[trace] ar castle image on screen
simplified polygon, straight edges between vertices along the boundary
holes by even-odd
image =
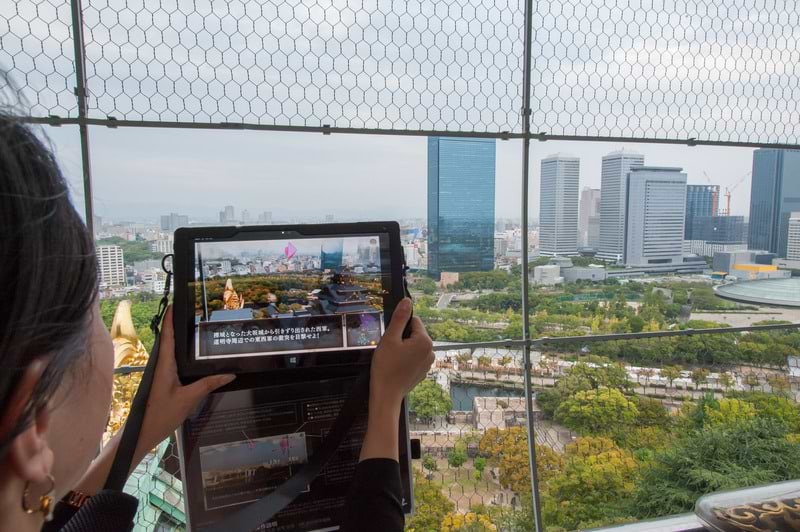
[[[341,324],[342,347],[375,346],[380,338],[384,291],[382,283],[378,237],[350,237],[346,238],[205,243],[199,244],[196,265],[196,321],[202,330],[214,324],[258,320],[271,326],[259,332],[267,332],[266,338],[258,334],[256,342],[262,350],[266,339],[270,351],[286,351],[299,347],[280,342],[308,341],[312,343]],[[324,316],[341,318],[322,320],[312,318]],[[283,334],[275,335],[276,331],[292,333],[289,339]],[[338,347],[322,343],[318,347]],[[218,333],[224,330],[213,327]]]

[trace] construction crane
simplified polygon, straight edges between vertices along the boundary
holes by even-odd
[[[720,212],[720,215],[725,216],[730,216],[731,210],[731,194],[746,178],[752,174],[752,171],[748,171],[743,175],[730,187],[726,186],[724,194],[726,198],[726,208]]]

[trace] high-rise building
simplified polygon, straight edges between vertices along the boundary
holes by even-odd
[[[223,210],[219,212],[220,224],[234,224],[237,222],[235,214],[235,210],[234,207],[229,205],[230,206],[225,206]]]
[[[644,156],[628,150],[621,150],[604,156],[602,160],[601,177],[600,222],[600,233],[598,257],[608,260],[621,260],[624,254],[625,238],[626,185],[628,173],[634,168],[644,166]]]
[[[429,137],[428,142],[428,270],[437,277],[443,272],[489,271],[494,267],[495,175],[496,146],[495,139]]]
[[[744,216],[696,216],[691,219],[692,226],[691,233],[693,236],[692,240],[697,240],[711,243],[728,244],[746,244],[747,238],[747,223]],[[687,215],[687,222],[690,218]]]
[[[104,287],[126,286],[126,280],[123,249],[120,246],[112,245],[97,246],[97,252],[98,266],[100,274],[100,285]]]
[[[599,245],[600,231],[600,215],[601,193],[600,189],[593,189],[588,187],[584,187],[581,192],[579,210],[578,235],[578,246],[597,248]]]
[[[786,259],[791,260],[800,261],[800,212],[793,212],[790,216],[788,224],[787,247]]]
[[[270,224],[272,223],[272,212],[268,211],[265,211],[259,215],[258,219],[259,223]]]
[[[175,213],[171,213],[168,215],[161,215],[161,230],[171,232],[175,231],[177,228],[182,227],[188,226],[188,216]]]
[[[564,256],[577,255],[579,187],[580,159],[576,157],[562,154],[556,154],[541,160],[540,212],[539,219],[540,228],[539,237],[540,254],[546,256]]]
[[[245,209],[242,212],[241,216],[242,220],[241,220],[243,224],[248,224],[251,222],[249,210]]]
[[[800,150],[759,149],[754,151],[753,164],[748,243],[750,249],[771,251],[781,258],[786,258],[789,219],[792,212],[800,211]]]
[[[149,245],[151,253],[169,254],[174,252],[174,241],[170,239],[158,239],[156,240],[150,241]]]
[[[687,185],[686,203],[685,240],[700,239],[693,235],[693,231],[694,225],[692,220],[696,217],[716,217],[718,213],[719,193],[720,189],[719,185]]]
[[[683,243],[686,201],[686,186],[687,176],[681,168],[641,166],[631,169],[628,175],[626,195],[624,263],[630,266],[648,266],[678,264],[683,264]]]
[[[326,214],[325,217],[325,223],[333,223],[335,220],[335,216],[332,214]]]
[[[322,270],[330,270],[337,271],[343,264],[343,239],[328,238],[323,241],[320,252],[320,262]]]

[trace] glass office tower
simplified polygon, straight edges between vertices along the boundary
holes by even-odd
[[[494,139],[429,137],[428,142],[428,270],[437,278],[444,272],[491,271],[494,267],[495,179],[496,148]]]
[[[759,149],[754,151],[749,226],[749,234],[748,245],[750,249],[768,251],[774,253],[781,258],[785,258],[787,254],[789,219],[792,212],[800,211],[800,150]]]
[[[698,217],[716,217],[718,214],[718,205],[720,188],[719,185],[687,185],[686,189],[686,209],[685,232],[684,239],[689,240],[696,239],[701,240],[693,235],[694,219]]]
[[[629,172],[633,169],[644,165],[644,156],[628,150],[620,150],[602,157],[601,177],[600,228],[598,257],[607,260],[618,261],[622,259],[624,253],[626,220],[625,219],[627,180]]]

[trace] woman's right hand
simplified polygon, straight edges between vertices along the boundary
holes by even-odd
[[[373,355],[371,371],[368,426],[361,452],[361,460],[380,458],[399,460],[399,424],[402,400],[418,383],[424,379],[434,360],[431,340],[419,318],[411,318],[412,310],[411,300],[406,298],[399,303],[378,347]],[[410,318],[411,333],[409,338],[403,338],[403,332]]]
[[[434,354],[432,350],[432,341],[420,319],[412,316],[412,301],[407,297],[396,306],[391,320],[373,356],[371,371],[370,400],[388,401],[399,404],[406,395],[420,382],[424,379],[434,360]],[[403,332],[410,318],[411,335],[407,338],[403,338]]]

